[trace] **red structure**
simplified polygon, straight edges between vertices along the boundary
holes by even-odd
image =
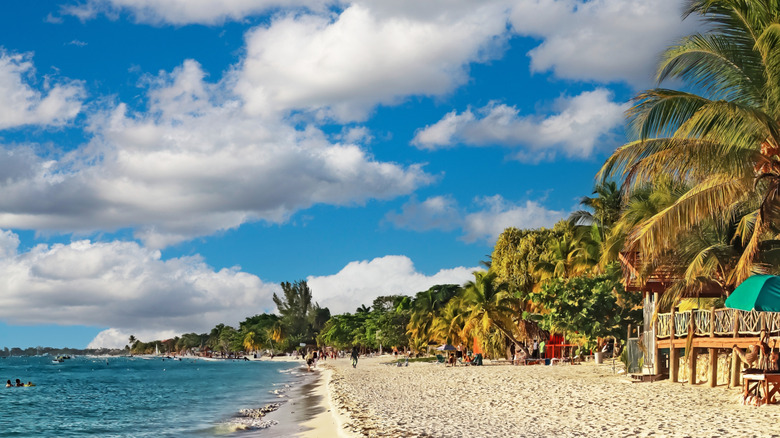
[[[551,334],[549,339],[545,345],[545,351],[543,357],[544,359],[561,358],[570,355],[572,347],[576,347],[576,345],[567,343],[564,336],[561,334]]]

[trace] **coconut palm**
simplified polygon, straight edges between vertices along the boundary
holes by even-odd
[[[737,233],[745,247],[727,278],[728,283],[738,283],[753,272],[766,269],[755,262],[763,241],[769,238],[777,220],[780,200],[780,130],[778,126],[780,104],[780,3],[776,0],[691,0],[684,16],[697,15],[712,29],[706,33],[688,36],[665,52],[658,73],[659,83],[667,79],[680,80],[701,94],[658,88],[639,93],[629,113],[629,133],[635,140],[619,148],[607,161],[599,173],[603,179],[619,176],[623,179],[623,189],[629,194],[637,187],[645,186],[664,175],[688,186],[688,190],[673,203],[639,225],[630,236],[630,243],[635,241],[646,256],[657,257],[675,246],[679,236],[707,221],[716,221],[725,217],[736,217],[740,225]]]
[[[514,320],[516,316],[517,300],[510,292],[506,283],[496,281],[496,273],[489,271],[477,271],[473,273],[475,278],[464,286],[463,304],[469,311],[463,318],[463,333],[484,338],[494,331],[498,331],[509,341],[518,345],[516,325]]]
[[[621,246],[612,235],[612,229],[621,216],[623,200],[622,195],[614,180],[595,185],[593,193],[595,197],[583,197],[580,204],[589,210],[581,210],[573,212],[569,217],[569,222],[574,231],[575,259],[575,265],[579,266],[583,271],[587,270],[597,273],[603,272],[608,264],[616,260]]]
[[[410,320],[407,326],[407,332],[412,340],[418,342],[427,342],[432,340],[434,322],[440,311],[450,300],[460,292],[460,287],[456,285],[436,285],[425,291],[417,293],[411,305],[410,316]]]
[[[247,352],[251,352],[256,351],[260,348],[262,344],[262,340],[258,333],[252,331],[248,331],[244,336],[242,344]]]
[[[467,341],[463,331],[464,319],[468,313],[467,302],[465,302],[463,295],[458,295],[449,300],[445,306],[438,311],[431,325],[430,335],[432,340],[442,343],[456,344]]]
[[[584,259],[578,258],[578,249],[575,239],[565,234],[561,239],[554,239],[547,242],[548,248],[548,260],[541,261],[536,264],[534,268],[534,272],[539,275],[542,281],[547,280],[554,277],[567,278],[574,273],[583,269],[585,267],[580,262]]]

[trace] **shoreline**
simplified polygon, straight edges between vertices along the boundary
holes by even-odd
[[[340,424],[336,418],[336,412],[330,400],[329,386],[332,370],[320,363],[308,373],[304,364],[300,364],[300,380],[290,380],[290,388],[279,397],[282,404],[278,409],[268,414],[265,419],[277,422],[271,427],[254,431],[244,436],[271,438],[283,438],[296,437],[303,438],[324,437],[328,438],[335,437],[349,438],[354,436],[342,433]]]

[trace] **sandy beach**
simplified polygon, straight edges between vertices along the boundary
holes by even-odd
[[[625,437],[629,436],[700,437],[759,437],[780,436],[780,405],[759,407],[743,406],[738,402],[739,390],[722,387],[713,388],[661,381],[653,383],[631,383],[625,376],[613,374],[611,365],[512,366],[508,365],[451,368],[429,363],[411,363],[408,368],[386,365],[390,358],[362,358],[354,370],[345,358],[318,365],[324,372],[320,380],[327,382],[327,397],[322,398],[323,411],[331,410],[332,417],[322,416],[309,424],[313,428],[304,436],[313,437],[333,436],[334,428],[342,436],[395,437],[541,437]]]

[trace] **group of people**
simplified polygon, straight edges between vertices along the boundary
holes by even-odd
[[[15,380],[15,384],[11,382],[10,378],[8,381],[7,379],[6,387],[29,387],[36,386],[31,382],[27,382],[29,383],[25,384],[18,379]]]
[[[538,360],[544,356],[545,344],[544,340],[540,343],[537,339],[527,343],[522,343],[516,346],[512,361],[514,365],[526,364],[526,360]]]
[[[327,360],[327,358],[335,359],[338,357],[342,357],[344,356],[343,352],[339,352],[338,354],[334,351],[326,351],[322,350],[310,349],[303,358],[306,362],[308,371],[311,371],[312,366],[314,366],[318,360]],[[359,352],[357,346],[352,348],[351,357],[353,367],[357,367],[357,361],[359,356]]]

